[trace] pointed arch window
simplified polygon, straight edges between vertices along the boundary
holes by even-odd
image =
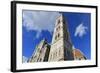
[[[58,24],[60,24],[60,18],[58,21]]]
[[[59,39],[60,35],[58,32],[58,37]]]
[[[55,37],[55,40],[57,40],[57,34]]]

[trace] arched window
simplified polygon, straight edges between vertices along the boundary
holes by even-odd
[[[81,58],[78,59],[81,60]]]
[[[60,26],[59,25],[58,30],[60,30]]]
[[[60,24],[60,18],[58,21],[58,24]]]
[[[60,37],[60,33],[59,32],[56,36],[55,34],[55,40],[56,40]]]
[[[59,25],[56,29],[56,31],[59,31],[60,30],[60,26]]]
[[[60,35],[58,32],[58,37],[59,39]]]
[[[57,40],[57,34],[55,37],[55,40]]]

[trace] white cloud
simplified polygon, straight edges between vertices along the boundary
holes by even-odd
[[[42,30],[48,30],[49,32],[53,32],[55,22],[56,18],[60,15],[58,12],[53,12],[39,11],[23,11],[23,26],[27,28],[26,29],[29,31],[32,30],[36,30],[37,31],[37,35],[35,36],[39,37],[41,33]]]
[[[72,49],[75,49],[75,46],[73,44]]]
[[[22,58],[24,59],[22,59],[23,63],[26,63],[28,59],[27,57],[23,56]]]
[[[89,29],[87,27],[83,25],[83,23],[79,24],[76,28],[74,36],[78,36],[81,37],[86,34],[86,30]]]

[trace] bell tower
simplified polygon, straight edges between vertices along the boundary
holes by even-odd
[[[64,19],[64,17],[62,13],[61,12],[59,17],[57,17],[55,24],[55,28],[54,29],[52,41],[50,50],[49,57],[48,61],[60,61],[69,60],[73,60],[74,59],[72,49],[72,44],[70,38],[70,36],[68,30],[67,24]]]

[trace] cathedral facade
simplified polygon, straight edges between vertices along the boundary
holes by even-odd
[[[50,45],[47,43],[45,39],[43,39],[36,47],[35,51],[34,51],[32,56],[31,57],[28,61],[29,62],[39,62],[48,61],[49,53],[50,49]]]
[[[68,29],[68,24],[69,23],[65,22],[63,14],[62,14],[58,17],[57,18],[55,22],[55,26],[53,34],[53,36],[51,44],[48,44],[46,40],[47,39],[43,39],[40,43],[41,44],[38,44],[33,54],[29,60],[27,61],[30,62],[42,62],[49,61],[47,62],[56,61],[60,61],[75,60],[83,60],[83,59],[85,60],[86,58],[82,53],[81,51],[75,49],[74,50],[72,46],[73,46],[72,42],[71,41],[70,35]]]

